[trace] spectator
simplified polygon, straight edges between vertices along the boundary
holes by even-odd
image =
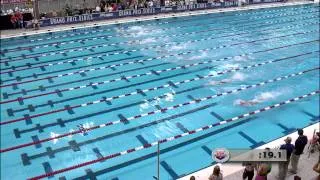
[[[262,162],[264,163],[258,163],[255,168],[256,168],[257,172],[257,174],[255,180],[267,180],[267,177],[268,175],[271,171],[272,167],[271,163],[267,162]],[[267,148],[264,149],[268,151],[271,149],[267,147]]]
[[[17,18],[14,13],[13,15],[12,13],[10,20],[14,29],[17,28]]]
[[[23,15],[18,11],[16,11],[15,14],[17,23],[17,27],[19,28],[23,28]]]
[[[256,167],[257,169],[257,174],[255,180],[267,180],[267,176],[271,171],[271,164],[269,163],[261,163]]]
[[[221,172],[220,173],[220,168],[217,164],[214,168],[213,173],[210,175],[209,180],[222,180],[223,178],[223,176]]]
[[[309,149],[310,153],[314,153],[316,150],[318,146],[319,151],[320,149],[319,150],[320,146],[320,133],[318,132],[316,132],[313,136],[310,142],[308,149]]]
[[[96,7],[95,11],[98,12],[102,11],[101,10],[100,6],[96,6]]]
[[[318,161],[313,167],[313,172],[314,170],[317,174],[318,172],[318,176],[317,179],[320,179],[320,154],[319,157]]]
[[[303,136],[303,131],[302,129],[298,129],[298,134],[299,136],[295,142],[295,148],[293,153],[291,157],[291,163],[292,169],[290,169],[290,172],[294,174],[298,173],[297,172],[298,164],[300,156],[303,152],[305,147],[308,142],[308,138],[304,135]]]
[[[40,27],[39,22],[35,17],[32,21],[32,25],[34,29],[34,30],[38,30]]]
[[[191,175],[190,180],[195,180],[195,178],[196,177],[192,176]]]
[[[280,162],[279,165],[279,174],[278,176],[280,180],[285,180],[286,174],[287,176],[288,166],[290,161],[290,157],[294,149],[295,148],[293,144],[291,144],[292,139],[289,137],[288,137],[284,140],[285,142],[286,143],[282,145],[281,144],[280,149],[285,150],[286,150],[287,160],[287,161]]]
[[[153,7],[153,2],[154,1],[150,0],[148,2],[148,7]]]
[[[300,176],[294,176],[294,180],[302,180]]]
[[[248,180],[252,180],[254,176],[254,165],[250,162],[246,163],[244,163],[245,168],[243,174],[243,180],[247,179],[248,177]]]
[[[112,11],[117,11],[118,8],[116,3],[113,3],[112,6]]]
[[[108,12],[112,12],[113,8],[112,5],[109,5],[108,10]]]
[[[103,0],[101,0],[100,3],[100,10],[101,12],[105,12],[106,11],[105,8],[106,2]]]

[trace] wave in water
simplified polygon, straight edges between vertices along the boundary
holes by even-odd
[[[190,60],[197,60],[202,59],[208,57],[208,54],[206,52],[202,52],[200,55],[196,55],[192,56],[189,58],[187,59]]]
[[[240,81],[244,81],[247,77],[248,76],[243,73],[237,72],[236,73],[235,72],[231,78],[233,80]]]
[[[245,80],[247,76],[246,75],[242,73],[236,72],[231,78],[223,79],[219,81],[210,81],[206,84],[209,86],[213,85],[217,85],[226,83],[230,83],[236,81],[243,81]],[[215,73],[217,72],[212,72]]]
[[[50,137],[53,138],[54,138],[60,135],[61,134],[53,133],[55,132],[50,132]],[[58,139],[53,139],[53,144],[56,144],[58,141]]]
[[[236,105],[245,105],[249,106],[254,105],[256,104],[265,102],[277,99],[278,97],[287,92],[288,91],[283,90],[281,91],[272,91],[262,92],[255,96],[253,99],[249,100],[245,100],[239,99],[235,100],[233,104]]]

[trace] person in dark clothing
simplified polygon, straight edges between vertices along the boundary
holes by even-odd
[[[254,164],[250,162],[246,162],[242,164],[246,167],[245,168],[242,176],[243,178],[243,180],[246,180],[248,177],[248,180],[253,180],[254,174]]]
[[[303,131],[302,129],[298,129],[298,134],[299,136],[295,142],[295,148],[293,153],[291,157],[291,163],[292,169],[290,169],[290,172],[294,174],[298,173],[297,172],[298,164],[300,156],[303,152],[305,147],[308,142],[308,138],[304,135],[303,136]]]
[[[290,138],[292,137],[288,137],[284,140],[285,142],[286,143],[282,145],[281,144],[280,149],[285,150],[286,150],[287,160],[287,161],[280,162],[279,165],[279,174],[278,176],[280,180],[285,180],[287,174],[289,162],[290,162],[290,155],[291,157],[293,150],[294,152],[294,148],[295,148],[293,144],[291,144],[292,139]]]

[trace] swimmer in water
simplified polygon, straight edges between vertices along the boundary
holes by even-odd
[[[219,81],[212,81],[207,84],[210,85],[222,85],[228,83],[232,83],[238,81],[243,81],[246,77],[246,75],[241,73],[235,73],[231,78],[223,79]]]
[[[240,100],[239,103],[239,105],[244,106],[252,106],[258,104],[259,102],[255,100],[251,100],[247,101],[243,100]]]
[[[232,82],[232,80],[230,79],[224,79],[220,81],[212,81],[207,84],[209,85],[220,85]]]
[[[83,124],[79,124],[81,125],[77,125],[78,128],[80,132],[83,132],[81,133],[85,136],[88,135],[87,130],[88,129],[84,128]]]
[[[236,104],[243,106],[252,106],[263,102],[274,98],[274,96],[273,95],[269,93],[265,93],[264,95],[261,95],[251,100],[245,101],[247,100],[238,100]]]

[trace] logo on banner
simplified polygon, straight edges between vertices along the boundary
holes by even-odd
[[[224,148],[218,148],[212,151],[212,159],[218,163],[223,163],[229,160],[230,156],[230,154],[228,150]]]

